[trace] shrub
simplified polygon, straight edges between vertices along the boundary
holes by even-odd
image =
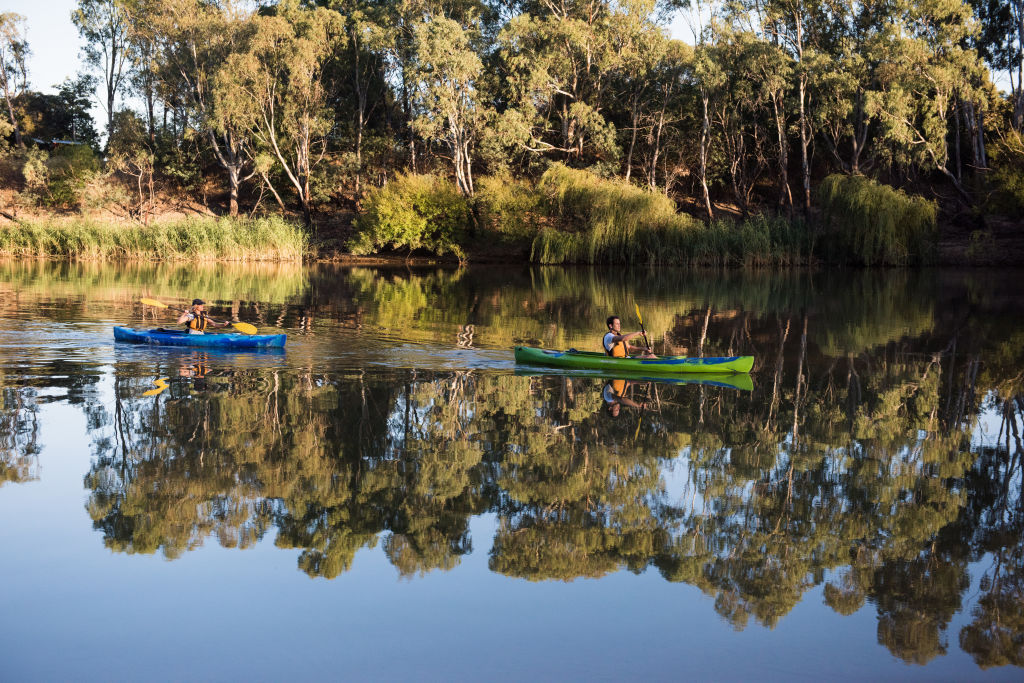
[[[865,265],[903,265],[909,263],[927,263],[934,255],[936,232],[936,203],[920,197],[909,196],[901,191],[862,176],[848,176],[835,174],[827,177],[818,188],[817,199],[822,207],[825,224],[825,248],[832,260],[860,262]]]
[[[45,151],[35,148],[28,148],[23,154],[24,161],[22,167],[22,173],[24,185],[24,189],[21,194],[21,200],[26,204],[35,204],[44,201],[48,193],[49,177],[49,170],[46,163],[48,155]]]
[[[52,153],[47,161],[49,180],[48,191],[44,203],[53,206],[80,209],[85,204],[89,186],[96,181],[99,175],[100,161],[88,145],[69,145],[59,147]]]
[[[471,219],[470,204],[448,180],[427,174],[409,174],[399,176],[384,187],[372,191],[368,196],[364,213],[354,222],[358,235],[347,245],[354,254],[365,254],[388,250],[425,250],[438,255],[452,254],[461,259],[465,256],[460,244],[467,234]]]
[[[697,223],[686,215],[677,214],[674,202],[665,196],[652,193],[622,181],[602,179],[590,172],[572,169],[554,163],[543,175],[538,184],[545,211],[558,225],[558,229],[542,230],[534,241],[531,259],[541,263],[578,262],[593,263],[627,262],[632,263],[653,263],[679,261],[684,254],[687,234],[696,229]]]

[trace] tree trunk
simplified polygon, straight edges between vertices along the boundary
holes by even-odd
[[[1024,0],[1014,0],[1012,6],[1016,16],[1018,40],[1017,48],[1020,52],[1018,66],[1016,95],[1013,114],[1013,124],[1016,131],[1021,132],[1024,127]],[[1013,77],[1011,73],[1011,83]]]
[[[631,177],[632,161],[637,135],[638,121],[638,95],[635,91],[631,105],[631,114],[632,134],[627,154],[625,174],[625,181],[628,183]]]
[[[780,188],[779,204],[791,208],[793,203],[791,191],[788,181],[788,138],[786,133],[784,104],[781,91],[777,91],[772,98],[773,112],[776,124],[777,139],[779,146],[779,161],[778,165]]]
[[[235,218],[238,214],[239,175],[237,166],[232,166],[228,169],[229,183],[229,215]]]
[[[15,140],[18,147],[22,149],[25,147],[22,136],[13,107],[12,99],[9,93],[5,79],[5,97],[8,108],[9,117],[14,129]]]
[[[703,116],[699,152],[699,173],[705,207],[709,222],[713,219],[713,214],[706,177],[707,169],[707,159],[710,131],[709,106],[709,97],[708,92],[702,89],[701,94]]]
[[[806,92],[806,74],[801,74],[799,81],[799,108],[800,124],[801,158],[803,181],[803,205],[805,214],[809,214],[811,201],[810,192],[810,171],[808,153],[809,141],[809,131],[807,121],[805,104]]]

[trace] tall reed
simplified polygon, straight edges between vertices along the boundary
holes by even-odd
[[[308,236],[301,226],[277,216],[255,219],[199,217],[156,223],[146,226],[88,220],[31,220],[0,225],[0,257],[57,257],[87,260],[125,259],[132,260],[244,261],[301,261],[308,247]]]

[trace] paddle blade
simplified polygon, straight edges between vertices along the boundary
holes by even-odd
[[[635,304],[635,310],[637,318],[641,325],[643,325],[643,323],[638,304],[635,301],[634,306]]]
[[[165,304],[159,301],[152,299],[146,298],[142,298],[139,302],[145,305],[152,306],[165,309],[170,307]]]
[[[152,389],[147,391],[142,394],[143,397],[156,396],[168,388],[167,382],[168,378],[161,378],[154,381],[154,385],[158,388]]]
[[[231,325],[238,331],[244,334],[253,335],[257,333],[257,328],[253,325],[248,323],[240,322],[236,322]]]

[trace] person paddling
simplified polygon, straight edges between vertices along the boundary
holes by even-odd
[[[648,358],[655,358],[656,356],[645,348],[628,345],[626,342],[642,334],[642,330],[626,334],[621,333],[621,321],[618,316],[612,315],[607,318],[606,322],[608,331],[604,336],[602,342],[603,349],[608,356],[622,358],[629,356]]]
[[[192,301],[192,306],[178,318],[177,323],[185,325],[186,329],[189,334],[204,334],[207,326],[216,327],[224,327],[231,323],[225,322],[215,322],[208,317],[205,311],[205,302],[197,298]]]
[[[626,397],[625,395],[627,387],[635,383],[622,379],[611,379],[607,381],[602,390],[602,398],[611,417],[618,417],[623,405],[628,407],[642,410],[646,406],[645,402],[638,403]]]

